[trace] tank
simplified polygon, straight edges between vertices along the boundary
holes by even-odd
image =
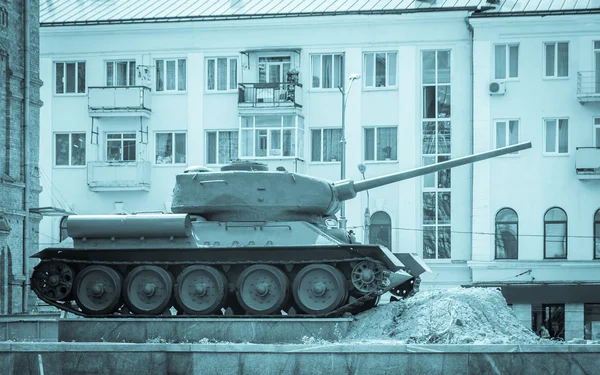
[[[339,227],[336,215],[342,202],[354,198],[359,192],[529,148],[531,143],[527,142],[406,171],[358,181],[346,180],[332,182],[283,170],[269,171],[264,164],[252,162],[236,162],[215,171],[200,167],[191,168],[176,176],[171,214],[103,215],[71,215],[65,220],[68,238],[55,247],[46,248],[31,257],[40,259],[31,276],[31,287],[41,300],[62,310],[86,317],[148,317],[152,316],[221,317],[259,316],[264,317],[336,317],[373,308],[380,296],[389,292],[397,298],[407,298],[417,291],[421,275],[430,269],[410,248],[395,254],[382,245],[357,243],[352,232]]]

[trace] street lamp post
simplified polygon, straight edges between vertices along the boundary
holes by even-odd
[[[350,83],[346,91],[342,86],[338,87],[342,95],[342,109],[341,132],[341,137],[340,141],[341,145],[341,150],[340,154],[341,158],[340,162],[341,166],[341,180],[345,180],[346,147],[345,128],[345,117],[347,98],[351,88],[354,81],[362,77],[358,74],[351,74],[348,79],[349,79]],[[345,214],[345,202],[341,202],[340,225],[341,228],[345,229],[347,221]]]
[[[370,200],[369,191],[367,188],[366,192],[367,198],[367,203],[364,214],[364,229],[363,244],[369,244],[370,240],[370,211],[369,206]],[[358,171],[362,174],[363,180],[366,179],[365,174],[366,168],[365,164],[362,163],[358,165]]]

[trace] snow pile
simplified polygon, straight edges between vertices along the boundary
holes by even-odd
[[[454,288],[443,290],[435,290],[418,293],[409,299],[390,303],[357,315],[351,324],[346,339],[351,341],[382,340],[410,344],[548,344],[554,342],[542,339],[520,323],[511,308],[507,304],[501,292],[495,289],[479,288]]]

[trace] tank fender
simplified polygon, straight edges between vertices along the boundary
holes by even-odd
[[[133,238],[146,237],[150,238],[187,237],[191,234],[191,220],[188,214],[144,214],[142,215],[72,215],[67,217],[66,226],[68,235],[73,238]]]
[[[427,272],[431,273],[432,271],[424,261],[424,260],[417,256],[411,253],[392,253],[396,258],[400,260],[409,271],[409,273],[416,277],[422,274]]]

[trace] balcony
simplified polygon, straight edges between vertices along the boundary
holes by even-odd
[[[576,170],[579,179],[583,180],[588,179],[600,179],[600,148],[592,147],[577,147],[575,156]]]
[[[88,87],[88,111],[91,116],[96,117],[135,116],[142,116],[150,119],[151,111],[151,88],[143,86],[105,86],[101,87]]]
[[[580,103],[593,102],[600,102],[600,72],[596,71],[589,71],[585,72],[577,72],[577,96]]]
[[[146,161],[122,162],[107,162],[100,161],[96,162],[87,162],[87,176],[88,186],[91,191],[149,191],[151,184],[150,174],[151,170],[150,162]]]
[[[302,85],[298,83],[238,83],[238,108],[279,108],[283,107],[302,108]]]

